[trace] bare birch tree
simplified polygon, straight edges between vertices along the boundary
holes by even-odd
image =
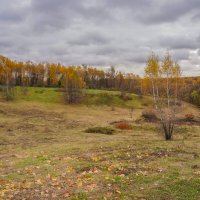
[[[172,58],[169,53],[166,54],[162,62],[160,62],[158,56],[156,56],[153,52],[152,55],[148,58],[147,63],[145,70],[145,73],[147,77],[151,80],[152,88],[152,94],[154,102],[154,107],[163,129],[165,138],[166,140],[170,140],[171,139],[173,134],[176,117],[176,115],[178,112],[180,106],[180,102],[178,105],[178,93],[179,81],[181,74],[181,70],[179,65],[172,60]]]

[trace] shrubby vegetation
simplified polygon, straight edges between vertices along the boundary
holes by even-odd
[[[119,122],[115,124],[115,128],[123,130],[128,130],[132,129],[132,128],[131,124],[125,121],[121,121],[123,122]]]
[[[150,109],[146,110],[145,109],[142,113],[142,117],[147,121],[151,122],[152,121],[158,121],[158,117],[156,115],[154,110]]]
[[[84,131],[87,133],[99,133],[108,135],[112,135],[114,133],[114,129],[109,127],[91,127],[93,128],[88,128]]]
[[[200,106],[200,91],[195,90],[191,93],[190,98],[191,103],[196,104],[194,105]]]

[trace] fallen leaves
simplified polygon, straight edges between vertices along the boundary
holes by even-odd
[[[71,173],[75,170],[71,167],[68,167],[66,170],[67,173]]]
[[[45,156],[38,157],[43,160],[40,164],[16,168],[16,172],[17,177],[24,177],[18,183],[14,181],[8,182],[0,181],[0,198],[10,199],[11,197],[15,200],[30,194],[35,199],[43,198],[46,199],[58,199],[75,197],[82,192],[90,197],[91,195],[103,192],[103,199],[118,199],[124,195],[132,188],[136,188],[138,193],[142,193],[149,189],[142,185],[137,185],[136,180],[143,179],[148,179],[155,175],[164,176],[168,169],[155,159],[161,158],[165,160],[172,155],[172,151],[163,150],[159,149],[147,151],[141,151],[141,149],[136,150],[129,146],[126,148],[122,148],[116,149],[111,152],[109,147],[104,153],[105,148],[101,148],[94,152],[88,151],[82,153],[84,154],[78,154],[70,153],[69,156],[65,155],[56,155],[51,157]],[[199,168],[195,165],[192,169],[194,170],[193,175],[200,176]],[[159,187],[155,183],[152,187]]]
[[[91,159],[96,162],[100,160],[100,158],[95,156],[96,157],[92,157]]]
[[[41,179],[40,179],[36,180],[36,182],[37,184],[42,185],[42,183]]]
[[[97,189],[97,184],[95,183],[93,183],[88,185],[84,188],[88,191],[93,191],[96,187]]]
[[[195,171],[197,172],[194,172],[195,175],[200,176],[200,171]]]
[[[77,185],[78,188],[82,187],[83,185],[82,181],[80,180],[78,180]]]
[[[116,193],[121,194],[121,191],[117,190],[116,189]]]

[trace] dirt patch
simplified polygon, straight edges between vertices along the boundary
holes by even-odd
[[[7,122],[10,118],[11,119],[8,124],[8,122],[4,123],[0,123],[0,129],[4,129],[7,132],[21,131],[32,132],[41,131],[46,133],[53,132],[60,131],[71,128],[75,128],[83,126],[83,127],[87,127],[88,123],[87,122],[83,120],[67,119],[66,114],[66,112],[55,112],[37,109],[33,108],[19,109],[10,107],[2,106],[0,113],[0,114],[4,115],[8,118]]]
[[[41,117],[43,118],[49,116],[55,118],[53,119],[57,118],[61,118],[63,117],[62,113],[59,113],[47,111],[31,108],[27,109],[26,108],[24,109],[18,109],[10,107],[5,106],[1,108],[0,113],[0,114],[13,115],[19,116],[32,117],[32,118],[37,117]]]

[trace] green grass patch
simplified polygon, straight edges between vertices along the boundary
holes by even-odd
[[[121,98],[119,93],[118,92],[108,91],[103,93],[103,90],[100,94],[100,92],[96,93],[87,93],[86,91],[86,95],[82,102],[82,104],[87,105],[92,105],[99,106],[104,105],[118,107],[136,108],[142,108],[143,102],[146,99],[140,99],[137,95],[133,94],[129,94],[131,98],[130,99],[132,100],[125,100]]]
[[[113,134],[115,130],[109,127],[91,127],[93,128],[88,128],[84,131],[87,133],[98,133],[102,134],[111,135]]]
[[[64,102],[64,93],[62,92],[58,92],[58,88],[53,88],[35,87],[27,87],[27,94],[25,95],[23,94],[22,89],[21,87],[16,87],[16,99],[19,100],[31,101],[35,102],[50,103],[59,103]]]
[[[167,199],[181,200],[185,199],[190,200],[196,200],[199,198],[200,192],[200,180],[196,179],[184,180],[185,179],[181,180],[170,179],[168,180],[162,180],[162,182],[160,186],[156,188],[153,189],[155,190],[148,191],[148,195],[150,198],[151,199],[160,200],[164,198]]]
[[[119,107],[136,108],[141,108],[145,106],[146,105],[150,105],[151,103],[151,99],[147,97],[140,98],[138,95],[131,93],[126,93],[125,97],[129,97],[127,98],[122,98],[121,92],[119,91],[100,90],[92,89],[85,89],[82,91],[83,95],[83,99],[82,97],[79,103],[80,104],[89,106],[91,105],[100,106],[104,105],[109,106]],[[52,103],[56,103],[63,104],[65,103],[64,98],[64,92],[63,88],[59,88],[37,87],[26,87],[26,88],[17,86],[19,87],[15,87],[15,98],[14,100],[18,101],[22,100],[31,102]],[[1,91],[0,96],[2,96],[3,95]]]
[[[35,157],[30,157],[26,158],[22,161],[21,161],[18,163],[17,164],[18,167],[24,167],[34,165],[39,166],[37,165],[41,165],[45,163],[49,160],[48,156],[39,156]]]

